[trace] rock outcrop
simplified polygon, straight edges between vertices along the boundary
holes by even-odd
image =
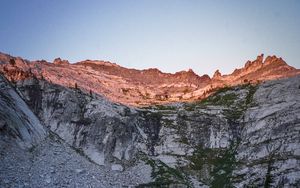
[[[42,141],[46,136],[47,132],[41,124],[38,119],[27,105],[23,100],[16,92],[14,87],[0,74],[0,136],[1,147],[7,147],[10,143],[19,145],[20,147],[28,149],[32,147]]]
[[[292,79],[268,82],[260,85],[254,95],[255,105],[246,111],[243,118],[244,126],[241,132],[241,139],[237,148],[235,158],[238,164],[233,173],[233,181],[237,187],[241,187],[247,185],[271,187],[298,187],[300,184],[300,160],[299,162],[300,150],[299,140],[300,114],[300,76]]]
[[[68,60],[61,60],[61,58],[56,58],[55,60],[54,58],[53,64],[58,65],[65,65],[66,66],[70,64]]]
[[[222,75],[221,74],[219,70],[216,70],[214,74],[212,79],[218,80],[217,79],[221,78]]]
[[[247,61],[244,67],[239,69],[235,69],[233,73],[228,75],[224,75],[215,79],[217,85],[218,84],[224,84],[230,86],[246,83],[250,83],[248,82],[255,83],[260,82],[268,80],[272,80],[280,78],[285,78],[293,76],[298,75],[300,71],[290,66],[281,58],[279,58],[275,56],[269,56],[264,59],[264,54],[260,54],[262,55],[257,56],[257,59],[253,61]]]

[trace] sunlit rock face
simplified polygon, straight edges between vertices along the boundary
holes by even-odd
[[[53,64],[58,65],[65,65],[65,66],[69,65],[69,61],[67,60],[61,60],[61,58],[56,58],[55,60],[54,58]]]
[[[91,60],[87,60],[72,64],[65,60],[58,58],[51,63],[44,61],[28,61],[21,58],[17,58],[1,53],[0,58],[1,63],[0,70],[10,81],[18,81],[33,77],[40,79],[44,79],[52,83],[72,88],[79,88],[87,93],[92,92],[104,96],[112,101],[132,106],[144,106],[156,104],[165,104],[173,102],[182,102],[193,101],[205,98],[211,94],[217,89],[226,86],[233,86],[250,82],[255,83],[263,81],[294,76],[300,73],[300,71],[286,64],[283,59],[271,55],[264,59],[264,54],[258,56],[256,60],[247,62],[243,68],[235,70],[232,74],[223,75],[217,70],[212,79],[207,75],[199,76],[190,69],[186,71],[181,71],[174,74],[164,73],[154,68],[142,70],[128,69],[107,61]]]
[[[286,62],[281,58],[279,58],[275,56],[267,56],[264,60],[264,54],[262,54],[258,56],[256,60],[252,61],[247,61],[244,67],[239,69],[235,69],[233,73],[228,75],[218,76],[217,75],[220,75],[219,71],[215,78],[213,80],[219,81],[219,83],[222,83],[228,85],[234,85],[251,82],[252,83],[259,82],[267,80],[271,80],[281,78],[288,77],[299,74],[299,70],[296,69],[286,64]]]

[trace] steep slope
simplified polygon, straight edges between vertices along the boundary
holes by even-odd
[[[45,138],[46,134],[46,131],[36,116],[35,116],[27,105],[16,92],[15,90],[4,77],[0,74],[0,136],[1,148],[9,147],[9,144],[16,144],[23,148],[29,148],[35,145]]]
[[[244,117],[244,126],[241,132],[241,140],[237,148],[235,157],[237,161],[238,166],[233,172],[233,181],[237,183],[235,185],[239,187],[243,185],[256,185],[268,187],[300,187],[300,146],[299,142],[300,138],[299,130],[300,124],[300,76],[289,80],[273,81],[262,84],[258,89],[254,95],[255,105],[246,111]]]
[[[151,177],[145,175],[146,179],[152,178],[152,182],[142,186],[157,185],[173,185],[210,187],[231,186],[241,187],[246,185],[259,186],[281,186],[296,187],[300,185],[299,144],[299,114],[300,76],[288,79],[266,82],[257,86],[247,85],[221,89],[215,94],[200,102],[188,103],[180,103],[164,106],[156,106],[145,108],[133,108],[113,103],[100,96],[87,94],[77,89],[72,89],[49,83],[43,80],[29,79],[15,83],[18,89],[23,95],[26,101],[46,126],[68,143],[81,151],[92,160],[101,165],[108,165],[113,169],[124,170],[144,162],[152,171]]]
[[[0,148],[0,165],[1,169],[0,174],[0,187],[6,188],[9,187],[22,187],[26,188],[37,187],[49,187],[53,188],[68,187],[75,187],[88,188],[93,187],[97,188],[118,187],[133,187],[142,183],[148,183],[151,179],[151,168],[141,163],[140,164],[122,171],[111,170],[111,167],[99,166],[87,159],[75,150],[53,134],[38,145],[30,150],[29,151],[23,150],[17,147],[8,147],[4,149]]]
[[[49,112],[48,116],[44,114],[46,118],[50,119],[58,116],[68,118],[66,115],[68,112],[61,114],[59,110],[51,109],[52,106],[43,106],[42,99],[43,95],[39,95],[38,80],[34,79],[30,79],[25,81],[30,87],[25,90],[20,87],[23,83],[19,82],[16,88],[11,85],[1,74],[0,76],[0,175],[0,187],[98,187],[108,187],[135,186],[140,184],[149,182],[151,179],[151,167],[147,166],[142,162],[136,163],[135,166],[123,170],[118,166],[99,166],[86,158],[82,153],[71,147],[72,143],[66,136],[71,133],[61,134],[58,129],[54,131],[66,140],[63,140],[54,133],[45,128],[33,112],[40,112],[42,106],[46,108],[45,112]],[[53,91],[49,88],[49,95],[53,94],[51,98],[46,98],[47,102],[52,102],[60,88],[64,93],[64,89],[60,86],[52,86]],[[31,99],[31,97],[36,100],[25,103],[23,99]],[[91,157],[98,154],[97,151],[88,153]],[[67,126],[61,122],[63,127],[60,130],[67,129]],[[49,87],[49,84],[43,83],[45,87]],[[99,162],[97,158],[93,158],[95,162]],[[147,177],[141,177],[140,174],[144,174]],[[52,122],[43,121],[43,124]],[[97,142],[94,136],[92,141]],[[97,131],[100,135],[102,131]],[[76,95],[81,96],[80,92]],[[80,135],[82,138],[83,131]],[[124,129],[119,127],[120,130]],[[72,106],[67,107],[72,108]]]
[[[236,69],[232,74],[223,76],[217,71],[212,79],[207,75],[199,76],[191,70],[178,72],[174,74],[163,73],[157,69],[138,70],[125,68],[115,64],[106,61],[88,60],[80,62],[71,65],[67,60],[55,59],[53,63],[49,63],[45,61],[28,61],[21,58],[17,58],[4,54],[0,54],[0,61],[3,63],[0,66],[0,71],[12,82],[34,77],[47,80],[49,82],[72,88],[78,87],[87,93],[96,93],[104,96],[112,101],[133,106],[144,106],[156,104],[164,104],[174,102],[192,101],[205,98],[219,88],[226,86],[233,86],[250,82],[254,83],[269,80],[294,76],[300,74],[300,70],[294,68],[289,66],[280,58],[268,56],[263,62],[263,55],[259,56],[254,62],[248,61],[244,68]]]

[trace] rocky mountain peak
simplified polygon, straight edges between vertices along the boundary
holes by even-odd
[[[276,65],[287,65],[286,63],[281,57],[279,58],[274,55],[273,56],[269,56],[265,59],[264,64],[264,66],[271,65],[271,64]]]
[[[58,65],[69,65],[70,64],[68,60],[63,60],[60,58],[56,58],[55,60],[54,58],[53,64]]]
[[[213,79],[218,79],[222,76],[219,70],[216,70],[213,76]]]
[[[10,59],[14,57],[11,57],[10,55],[0,52],[0,64],[5,64],[3,63],[9,62]]]
[[[159,69],[155,68],[148,68],[150,69],[146,69],[142,70],[142,72],[155,73],[162,73]]]
[[[244,67],[246,69],[250,69],[260,67],[263,65],[263,60],[264,54],[262,54],[258,56],[257,55],[257,59],[253,61],[247,61]]]
[[[196,74],[193,70],[189,68],[189,69],[182,71],[176,72],[175,75],[187,77],[198,77],[200,76]]]
[[[100,66],[115,67],[121,67],[115,63],[109,62],[111,61],[96,60],[84,60],[86,61],[82,61],[75,64],[82,65],[97,66],[97,65]]]
[[[258,55],[256,61],[258,61],[262,63],[263,62],[264,54],[263,53],[260,55]]]
[[[202,79],[205,80],[211,80],[210,76],[206,74],[203,75],[199,77]]]

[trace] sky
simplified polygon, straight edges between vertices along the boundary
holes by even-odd
[[[52,62],[54,58],[59,57],[67,59],[72,63],[87,59],[107,60],[125,67],[139,69],[158,68],[164,72],[175,72],[191,68],[200,75],[207,74],[212,75],[217,68],[224,74],[231,73],[234,69],[242,67],[247,60],[254,60],[260,54],[281,56],[288,64],[300,69],[300,0],[253,0],[249,1],[235,0],[144,0],[109,0],[105,1],[97,0],[47,0],[0,0],[0,51],[31,60],[43,59]]]

